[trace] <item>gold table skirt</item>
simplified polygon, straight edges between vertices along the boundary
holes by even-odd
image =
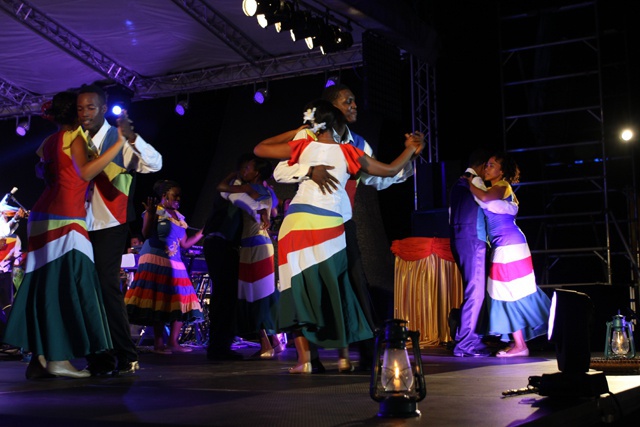
[[[392,251],[396,254],[394,284],[394,314],[396,318],[408,321],[407,329],[420,331],[420,346],[435,346],[453,340],[449,333],[448,317],[451,309],[460,307],[463,297],[462,278],[451,254],[448,239],[436,238],[409,238],[393,242]]]

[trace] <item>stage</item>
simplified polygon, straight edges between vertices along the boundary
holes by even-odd
[[[74,380],[60,378],[28,381],[24,379],[25,363],[3,352],[0,364],[0,426],[124,426],[159,425],[186,426],[413,426],[515,426],[520,425],[569,426],[603,425],[615,421],[614,425],[637,425],[640,406],[640,375],[607,376],[610,393],[596,398],[566,400],[531,394],[503,397],[503,391],[527,386],[529,377],[558,371],[553,353],[532,351],[531,357],[506,359],[494,358],[454,358],[443,346],[423,349],[423,361],[426,374],[427,397],[417,405],[422,416],[408,419],[386,419],[375,417],[379,406],[369,396],[369,373],[357,371],[350,374],[338,374],[336,352],[324,349],[320,354],[327,370],[326,374],[290,375],[286,370],[295,363],[295,349],[289,348],[276,359],[263,361],[213,362],[206,360],[205,350],[196,348],[191,353],[172,355],[153,354],[140,347],[141,370],[134,376],[97,378]],[[245,346],[238,349],[248,357],[256,347]],[[82,367],[84,362],[78,359],[75,366]],[[352,357],[357,360],[357,353],[352,351]]]

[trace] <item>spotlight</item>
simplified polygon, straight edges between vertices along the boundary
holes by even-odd
[[[310,18],[309,13],[304,11],[293,11],[287,16],[283,16],[281,21],[275,23],[275,28],[278,33],[285,31],[289,31],[299,25],[304,25],[304,21]]]
[[[246,16],[253,16],[263,14],[272,14],[278,11],[280,4],[280,0],[243,0],[242,7],[243,11]]]
[[[177,101],[175,107],[175,113],[180,116],[184,116],[189,107],[189,104],[188,99],[182,99],[184,100]]]
[[[298,40],[304,39],[309,49],[314,48],[314,39],[322,34],[322,29],[325,24],[322,18],[312,17],[308,13],[306,19],[295,22],[294,27],[290,31],[292,39],[294,42]]]
[[[111,109],[112,114],[118,116],[122,113],[123,109],[123,107],[122,106],[118,104],[114,104]]]
[[[623,142],[627,142],[631,141],[634,137],[634,132],[633,130],[629,128],[624,128],[620,133],[620,138]]]
[[[18,121],[18,118],[16,118],[16,128],[15,130],[17,135],[24,137],[28,131],[30,127],[30,121],[31,117],[29,115],[27,119],[27,120]]]
[[[254,92],[254,96],[253,97],[254,101],[258,104],[263,104],[269,97],[269,93],[267,88],[260,88]]]
[[[540,395],[562,397],[594,397],[608,392],[608,383],[603,372],[595,371],[589,372],[590,362],[589,324],[593,313],[594,307],[588,295],[570,290],[556,289],[552,299],[548,327],[548,335],[549,341],[555,343],[558,368],[560,372],[549,374],[544,374],[540,377],[531,377],[530,382],[538,385]]]
[[[347,31],[344,31],[339,27],[335,25],[328,25],[323,28],[324,30],[316,44],[320,44],[320,49],[323,55],[334,52],[347,49],[353,45],[353,38],[351,33]]]
[[[329,78],[328,76],[325,86],[325,88],[339,84],[339,77],[337,76],[330,76]]]
[[[107,102],[110,107],[110,113],[115,116],[119,116],[123,110],[128,110],[133,96],[133,92],[131,90],[120,85],[115,85],[104,88],[107,96]]]
[[[258,23],[263,29],[270,25],[275,24],[277,32],[280,32],[281,24],[282,21],[289,21],[293,18],[294,12],[294,6],[292,2],[286,1],[282,1],[278,3],[277,8],[268,13],[267,12],[260,14],[256,15]]]

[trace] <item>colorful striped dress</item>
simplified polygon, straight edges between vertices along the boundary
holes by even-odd
[[[186,235],[187,225],[184,221],[184,216],[177,212],[178,220],[174,219],[162,206],[158,206],[156,213],[158,220],[155,234],[146,240],[140,252],[138,267],[133,280],[125,296],[125,301],[130,323],[141,325],[152,325],[157,322],[168,323],[175,321],[199,322],[203,319],[202,309],[189,275],[181,258],[180,245],[179,241]]]
[[[239,268],[238,297],[240,304],[238,309],[239,315],[239,332],[257,332],[262,329],[266,330],[269,335],[275,333],[276,327],[274,318],[277,314],[277,306],[279,295],[275,287],[275,275],[274,252],[273,244],[267,230],[262,229],[262,224],[257,210],[264,209],[270,212],[272,205],[271,192],[261,184],[251,184],[254,190],[258,192],[259,196],[251,213],[247,212],[250,208],[230,193],[229,198],[237,206],[242,208],[243,225],[239,255],[240,259]]]
[[[348,204],[348,196],[344,188],[349,176],[357,173],[360,167],[358,160],[364,153],[352,145],[327,144],[314,141],[312,133],[307,133],[307,138],[290,142],[293,151],[289,164],[298,162],[313,165],[323,164],[336,166],[331,172],[340,182],[338,190],[330,194],[323,194],[317,184],[310,180],[302,181],[281,226],[278,239],[278,254],[280,285],[280,302],[277,322],[280,330],[300,330],[308,340],[326,348],[345,348],[351,343],[371,338],[372,332],[349,282],[347,271],[346,243],[341,209]]]
[[[8,323],[4,341],[44,357],[49,361],[59,361],[73,359],[112,348],[98,277],[93,262],[93,250],[88,237],[85,220],[85,196],[88,184],[78,176],[72,160],[70,150],[71,144],[78,135],[84,135],[79,127],[75,132],[58,132],[47,139],[41,147],[47,186],[31,211],[28,224],[28,248],[24,279],[17,293]],[[112,164],[102,174],[112,177],[111,172],[118,173],[117,167]]]
[[[550,304],[549,298],[536,284],[530,251],[524,235],[515,222],[515,215],[495,213],[496,209],[492,209],[492,203],[498,204],[515,200],[511,187],[506,181],[499,181],[496,185],[504,185],[508,187],[504,199],[488,203],[484,210],[487,221],[487,229],[491,247],[491,262],[487,284],[488,299],[486,301],[488,312],[488,334],[493,335],[501,335],[503,341],[509,341],[509,334],[522,329],[525,341],[547,333]]]

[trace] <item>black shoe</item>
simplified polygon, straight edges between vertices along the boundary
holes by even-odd
[[[95,364],[88,364],[84,369],[89,371],[93,377],[110,376],[115,372],[115,367],[111,367],[111,368]]]
[[[454,351],[454,353],[453,353],[455,357],[488,357],[492,354],[489,350],[485,349],[474,349],[474,350],[466,352],[462,351]]]
[[[213,361],[234,361],[245,360],[241,353],[228,349],[230,350],[225,350],[207,351],[207,359]]]
[[[313,359],[311,360],[312,370],[312,374],[319,374],[327,372],[325,368],[319,359]]]
[[[112,376],[121,376],[132,375],[136,373],[136,371],[140,369],[139,361],[134,361],[132,362],[126,362],[118,365],[118,369],[113,371]]]

